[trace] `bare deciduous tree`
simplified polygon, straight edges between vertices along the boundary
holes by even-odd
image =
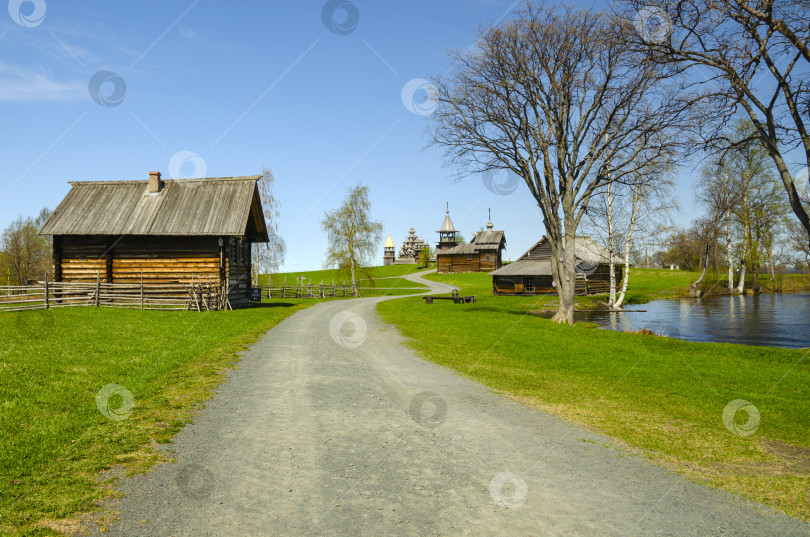
[[[689,289],[688,296],[692,298],[698,298],[702,295],[702,291],[698,288],[705,278],[707,270],[709,266],[709,259],[711,248],[716,242],[717,237],[719,234],[717,214],[711,214],[707,217],[701,218],[695,221],[690,231],[695,236],[696,242],[702,246],[702,250],[697,267],[701,272],[700,276],[690,284]]]
[[[279,208],[280,203],[274,196],[275,182],[275,177],[270,169],[264,168],[260,179],[257,184],[262,205],[264,218],[268,233],[269,243],[254,243],[253,250],[254,277],[258,278],[259,273],[268,273],[268,286],[272,274],[278,272],[280,265],[283,264],[286,252],[286,244],[278,233],[278,222],[280,214]]]
[[[810,137],[806,125],[810,117],[810,54],[807,49],[810,38],[810,4],[805,0],[688,0],[628,0],[626,17],[631,20],[653,10],[666,16],[663,24],[671,26],[671,32],[664,37],[656,33],[638,32],[630,43],[636,48],[650,52],[662,64],[679,65],[688,70],[695,84],[702,87],[702,98],[718,111],[717,121],[705,121],[703,133],[708,146],[723,150],[735,144],[724,136],[724,126],[742,109],[755,128],[750,137],[736,143],[745,143],[755,138],[765,148],[776,167],[794,213],[804,228],[810,231],[810,221],[807,210],[801,203],[788,156],[794,149],[803,154],[804,165],[810,169]]]
[[[370,281],[372,276],[366,268],[378,250],[378,245],[382,239],[383,227],[381,222],[373,221],[370,216],[371,206],[369,199],[369,186],[358,184],[350,189],[342,205],[333,211],[325,213],[321,224],[323,231],[327,234],[328,246],[325,267],[335,266],[350,273],[354,296],[359,296],[356,286],[356,271],[364,272]]]
[[[702,181],[698,189],[698,200],[709,209],[709,213],[722,220],[726,247],[726,259],[728,266],[728,288],[729,294],[734,294],[734,255],[732,227],[732,217],[739,200],[739,191],[735,188],[735,184],[730,175],[728,162],[723,161],[718,159],[705,165],[701,170]]]
[[[443,147],[449,162],[458,166],[461,175],[495,169],[508,169],[522,177],[541,211],[552,254],[551,270],[561,299],[554,321],[573,324],[575,284],[575,240],[577,228],[595,190],[612,181],[621,181],[651,160],[657,163],[670,158],[676,145],[683,140],[681,132],[687,119],[685,110],[669,83],[673,67],[657,64],[626,46],[626,33],[634,31],[631,26],[603,12],[562,7],[551,8],[528,3],[511,19],[480,31],[476,49],[469,54],[453,53],[454,68],[449,76],[435,80],[437,108],[431,128],[432,142]],[[610,178],[605,172],[605,166],[610,165]]]
[[[25,218],[21,216],[3,231],[2,238],[0,242],[2,253],[0,259],[2,275],[9,285],[26,285],[29,280],[43,280],[51,271],[51,250],[48,238],[38,235],[38,231],[51,212],[46,207],[40,213],[37,218]]]
[[[632,253],[636,242],[648,242],[662,237],[670,227],[671,213],[678,208],[673,199],[673,183],[668,170],[664,169],[638,170],[624,181],[610,184],[596,193],[587,213],[588,218],[585,224],[605,245],[610,257],[610,289],[608,299],[608,308],[617,310],[621,309],[625,299],[630,277]],[[623,273],[621,282],[617,282],[614,257],[619,253],[623,260]]]

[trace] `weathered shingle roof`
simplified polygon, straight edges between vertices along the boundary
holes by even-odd
[[[490,230],[486,231],[479,231],[474,238],[472,242],[480,248],[485,247],[497,248],[504,239],[504,231],[493,231]]]
[[[466,243],[462,244],[459,244],[451,248],[442,249],[437,251],[437,255],[475,254],[477,251],[476,245],[471,243]]]
[[[247,236],[258,243],[268,241],[257,185],[258,176],[220,178],[165,180],[160,194],[149,194],[147,189],[148,181],[124,181],[70,182],[72,188],[46,221],[39,234],[47,235],[151,235],[174,236]]]
[[[576,256],[578,262],[601,263],[610,263],[610,256],[607,249],[588,236],[577,236],[575,240]],[[547,246],[548,240],[547,236],[543,236],[541,239],[521,256],[518,261],[527,261],[530,253],[538,247]],[[614,263],[622,263],[623,259],[614,254]],[[565,243],[565,239],[563,239],[563,247]]]
[[[436,231],[439,233],[448,233],[457,232],[457,230],[455,229],[449,216],[449,208],[446,212],[446,215],[444,219],[440,230]]]
[[[488,274],[490,275],[505,276],[547,276],[552,275],[550,262],[538,261],[521,261],[508,264]]]
[[[460,244],[448,249],[437,250],[437,255],[444,255],[475,254],[482,250],[497,250],[501,247],[502,241],[505,247],[504,231],[479,231],[475,236],[470,243]]]
[[[529,253],[543,245],[549,240],[545,236],[534,245],[515,262],[504,266],[488,274],[499,276],[515,276],[552,275],[550,260],[544,260],[528,259]],[[577,264],[575,273],[586,273],[597,264],[609,263],[609,251],[591,238],[586,236],[577,236],[575,241]],[[624,261],[614,254],[614,263],[620,263]]]
[[[597,263],[610,263],[610,253],[605,247],[598,243],[590,237],[586,236],[579,236],[575,238],[576,256],[578,261]],[[620,263],[624,260],[614,254],[614,263]]]

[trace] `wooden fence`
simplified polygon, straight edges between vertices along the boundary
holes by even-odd
[[[96,283],[71,283],[46,281],[27,286],[0,286],[0,312],[6,312],[80,306],[85,306],[155,310],[187,310],[208,311],[232,309],[226,292],[216,284],[199,282],[190,284],[144,284],[102,283],[98,277]],[[317,299],[355,297],[352,286],[346,283],[339,284],[299,285],[289,286],[285,284],[279,285],[254,287],[261,299],[286,298],[313,298]],[[356,289],[361,296],[367,291],[378,291],[415,292],[419,289],[361,287]]]
[[[30,286],[0,286],[0,311],[18,311],[67,307],[86,306],[157,310],[192,310],[203,311],[231,309],[227,296],[217,285],[208,283],[179,284],[121,284],[96,282],[92,283],[76,283],[50,282],[46,281]]]
[[[254,289],[258,289],[262,298],[323,298],[354,297],[353,288],[349,285],[345,284],[337,285],[336,284],[328,285],[323,284],[317,285],[310,284],[306,285],[297,285],[289,286],[285,283],[281,285],[264,286],[254,287]]]
[[[254,290],[258,289],[261,297],[270,299],[275,298],[330,298],[353,297],[355,296],[352,286],[346,283],[338,284],[318,284],[296,285],[289,286],[285,284],[279,285],[263,286],[253,287]],[[356,287],[359,296],[363,296],[366,291],[395,291],[404,294],[415,293],[422,289],[417,287],[411,288],[367,287]]]

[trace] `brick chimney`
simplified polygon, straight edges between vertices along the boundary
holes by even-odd
[[[158,193],[163,189],[164,183],[161,179],[161,173],[157,171],[150,171],[149,174],[148,189],[148,193],[153,194]]]

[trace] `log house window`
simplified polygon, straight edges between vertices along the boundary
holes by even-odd
[[[525,278],[524,286],[526,292],[534,292],[535,288],[534,290],[533,277],[529,276]]]

